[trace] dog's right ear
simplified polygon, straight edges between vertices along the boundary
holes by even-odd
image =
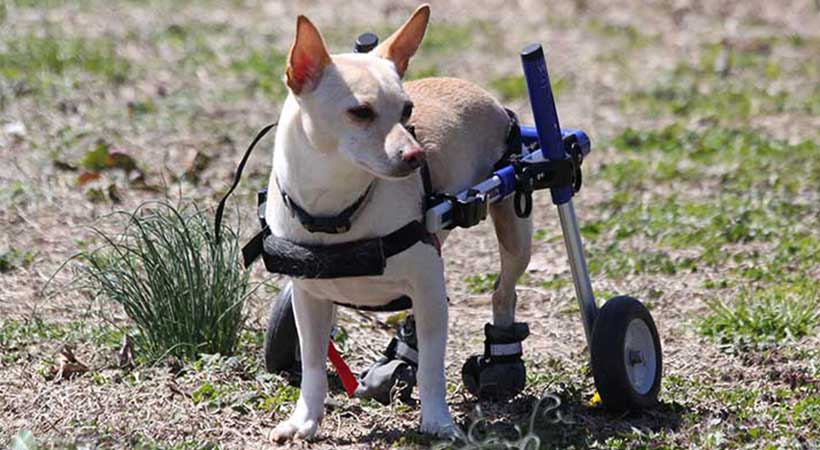
[[[293,93],[297,95],[303,92],[309,92],[318,84],[325,67],[332,62],[321,35],[314,25],[304,16],[299,15],[297,21],[296,35],[289,53],[285,79],[286,83]]]

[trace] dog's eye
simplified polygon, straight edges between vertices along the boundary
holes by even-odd
[[[402,123],[406,123],[410,118],[412,114],[413,109],[413,105],[414,106],[412,102],[406,102],[402,111],[401,120]]]
[[[371,106],[365,104],[348,109],[347,111],[350,116],[356,120],[361,121],[369,122],[375,120],[375,112]]]

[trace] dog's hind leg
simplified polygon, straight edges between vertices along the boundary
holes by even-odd
[[[483,355],[476,355],[469,357],[462,369],[462,378],[467,389],[473,394],[482,399],[502,399],[511,397],[523,390],[526,378],[525,366],[521,358],[522,352],[521,342],[529,335],[528,324],[515,322],[516,296],[515,285],[528,266],[531,252],[532,222],[530,218],[518,218],[514,211],[512,198],[491,206],[490,211],[499,245],[501,268],[492,297],[493,315],[493,324],[485,324],[485,351]]]
[[[492,298],[493,316],[493,325],[502,328],[511,327],[515,320],[515,311],[517,300],[515,289],[517,281],[524,273],[530,261],[533,226],[531,217],[525,218],[520,218],[515,214],[512,197],[501,202],[491,205],[489,209],[492,218],[499,247],[501,270],[496,282]]]
[[[302,362],[302,375],[300,395],[295,408],[289,419],[277,425],[271,434],[271,440],[280,442],[295,438],[310,439],[315,435],[324,412],[324,402],[328,388],[326,370],[326,364],[329,338],[334,319],[334,304],[326,300],[314,298],[294,283],[293,290],[293,306],[296,324],[300,340],[300,347]]]

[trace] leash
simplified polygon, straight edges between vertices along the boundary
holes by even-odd
[[[251,153],[256,145],[270,130],[278,125],[278,122],[274,122],[261,129],[257,134],[246,150],[238,166],[237,167],[232,185],[220,201],[215,214],[215,239],[218,245],[220,241],[221,224],[224,212],[224,208],[228,198],[233,192],[240,182],[242,173]]]
[[[235,172],[234,179],[231,186],[219,202],[215,215],[215,239],[218,244],[220,240],[221,223],[224,213],[224,207],[229,197],[234,191],[240,182],[242,173],[247,162],[253,150],[260,140],[272,129],[278,125],[277,121],[266,126],[259,131],[247,148]],[[335,347],[331,338],[329,342],[328,355],[330,360],[341,380],[349,397],[352,397],[358,385],[356,378]]]

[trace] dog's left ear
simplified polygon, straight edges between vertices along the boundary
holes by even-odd
[[[410,58],[414,55],[420,45],[425,33],[429,19],[430,13],[430,6],[427,4],[423,4],[415,10],[411,16],[401,27],[382,43],[372,51],[374,54],[393,61],[395,65],[400,77],[403,77],[407,69]]]
[[[317,85],[326,66],[331,64],[331,58],[326,48],[321,35],[315,26],[305,16],[299,15],[297,22],[296,36],[289,53],[285,78],[286,83],[295,95],[309,91]]]

